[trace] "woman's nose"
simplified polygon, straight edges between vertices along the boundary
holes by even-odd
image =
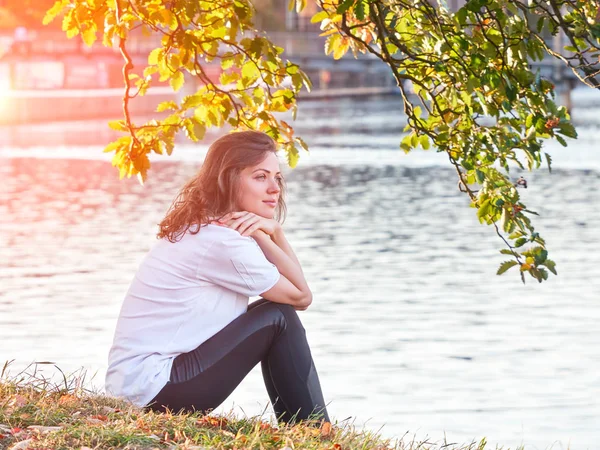
[[[269,186],[269,192],[275,193],[279,193],[281,189],[277,180],[272,180]]]

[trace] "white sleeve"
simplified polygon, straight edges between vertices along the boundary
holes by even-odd
[[[253,238],[237,235],[232,237],[224,240],[216,241],[207,252],[197,270],[197,275],[199,279],[208,281],[249,297],[254,297],[270,289],[278,282],[280,275],[275,265],[268,261],[264,254]]]

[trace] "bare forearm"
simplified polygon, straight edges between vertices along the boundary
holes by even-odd
[[[258,231],[253,236],[261,248],[267,259],[276,266],[280,273],[286,277],[293,285],[303,293],[310,295],[310,290],[307,283],[298,260],[292,250],[282,232],[278,242],[262,232]]]
[[[272,235],[272,239],[278,247],[282,249],[285,253],[300,269],[302,271],[301,265],[292,248],[285,236],[282,229]]]

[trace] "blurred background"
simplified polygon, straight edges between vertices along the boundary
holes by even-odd
[[[311,147],[294,170],[286,169],[289,216],[284,228],[303,265],[316,300],[302,316],[332,417],[391,437],[465,443],[485,437],[492,444],[531,449],[595,449],[600,436],[600,336],[598,332],[600,287],[600,203],[597,196],[600,189],[600,94],[586,88],[569,89],[573,120],[581,137],[564,149],[552,141],[546,145],[555,162],[553,172],[513,173],[514,179],[525,175],[529,187],[520,191],[525,203],[540,214],[535,220],[560,274],[541,285],[531,280],[524,286],[515,272],[496,277],[502,243],[491,228],[480,225],[443,154],[422,151],[406,155],[398,148],[406,122],[401,101],[385,68],[367,56],[334,61],[323,55],[322,43],[309,20],[311,9],[301,16],[288,14],[285,1],[260,1],[258,23],[312,76],[315,92],[301,96],[295,128]],[[156,156],[144,187],[134,179],[121,181],[102,148],[117,135],[105,122],[121,117],[121,59],[112,49],[84,47],[78,39],[67,40],[57,24],[41,27],[36,12],[45,0],[21,0],[17,9],[11,0],[1,0],[0,11],[0,362],[9,361],[12,375],[36,361],[51,361],[68,374],[84,368],[91,387],[102,390],[108,352],[122,299],[141,259],[154,243],[158,224],[182,184],[198,170],[208,146],[223,130],[208,133],[203,145],[180,140],[171,158]],[[270,413],[260,371],[256,368],[219,410],[251,415]],[[158,86],[148,95],[132,102],[137,119],[149,118],[159,100],[174,98],[169,88]],[[131,41],[135,56],[142,64],[154,43],[140,37]],[[53,366],[41,366],[44,376],[56,376]]]

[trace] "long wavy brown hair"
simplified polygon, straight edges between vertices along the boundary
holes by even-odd
[[[160,223],[157,238],[166,238],[172,242],[176,242],[187,232],[194,234],[198,233],[203,225],[209,223],[211,219],[219,218],[235,210],[240,193],[239,174],[243,169],[257,165],[265,159],[269,152],[276,153],[277,149],[275,141],[265,133],[254,131],[239,131],[224,136],[216,140],[209,148],[204,161],[198,173],[185,184],[170,207],[165,217]],[[286,211],[285,196],[285,183],[280,181],[281,192],[275,211],[275,219],[281,222],[285,220]]]

